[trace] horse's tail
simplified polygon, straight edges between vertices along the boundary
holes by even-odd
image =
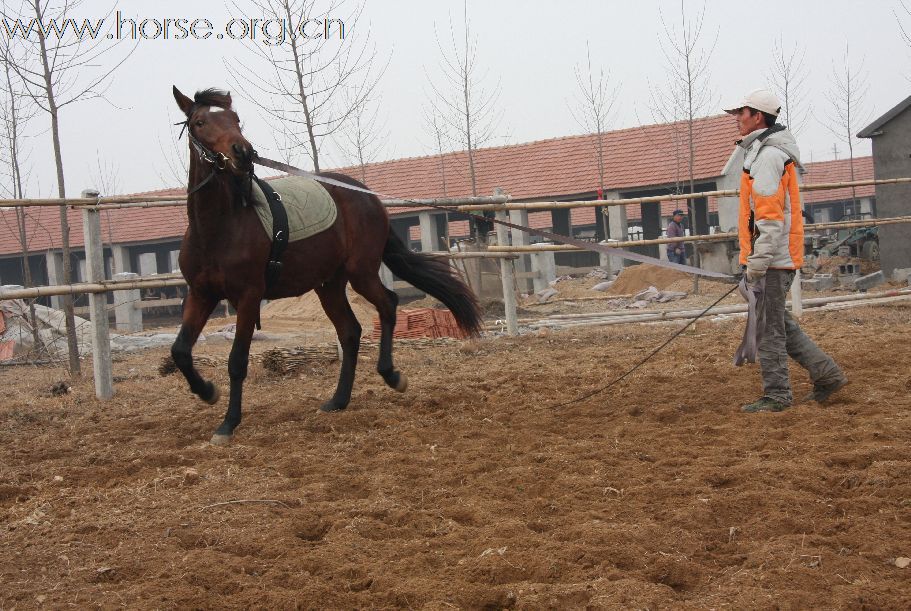
[[[396,234],[390,231],[383,253],[383,262],[397,276],[442,302],[452,313],[459,327],[471,336],[479,335],[482,324],[482,313],[476,297],[445,258],[425,253],[411,252]]]

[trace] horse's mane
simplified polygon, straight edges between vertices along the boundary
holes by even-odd
[[[197,106],[214,106],[229,110],[231,109],[231,98],[228,92],[215,88],[210,88],[205,90],[196,92],[194,96],[194,101]]]

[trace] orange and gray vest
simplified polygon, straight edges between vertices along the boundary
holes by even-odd
[[[740,264],[759,272],[769,269],[799,269],[803,263],[804,235],[802,208],[799,192],[797,169],[799,162],[799,152],[792,135],[782,126],[776,125],[761,132],[753,132],[738,144],[745,149],[745,162],[740,184],[740,201],[738,229],[740,248]]]

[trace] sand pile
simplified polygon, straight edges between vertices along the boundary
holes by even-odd
[[[301,296],[281,299],[272,301],[262,308],[261,314],[262,320],[285,320],[292,319],[300,322],[301,326],[307,328],[320,327],[333,328],[331,322],[325,314],[318,297],[313,290]],[[366,335],[372,328],[374,319],[377,315],[375,307],[360,295],[349,289],[348,298],[355,315],[363,328]]]
[[[660,290],[665,289],[677,281],[689,278],[687,274],[677,271],[646,264],[640,264],[624,268],[606,294],[613,295],[633,294],[653,286]]]

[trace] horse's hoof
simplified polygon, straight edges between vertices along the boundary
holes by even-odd
[[[400,393],[404,393],[408,387],[408,380],[406,375],[402,372],[398,372],[399,380],[397,384],[395,385],[394,390]]]
[[[330,400],[320,406],[320,411],[327,413],[337,412],[343,410],[348,406],[345,404],[339,404],[334,402]]]
[[[210,382],[209,384],[212,388],[211,395],[207,398],[203,398],[204,402],[210,405],[215,405],[219,401],[220,397],[220,391],[217,385]]]
[[[215,433],[211,438],[209,442],[213,445],[218,446],[228,446],[232,440],[233,435],[227,435]]]

